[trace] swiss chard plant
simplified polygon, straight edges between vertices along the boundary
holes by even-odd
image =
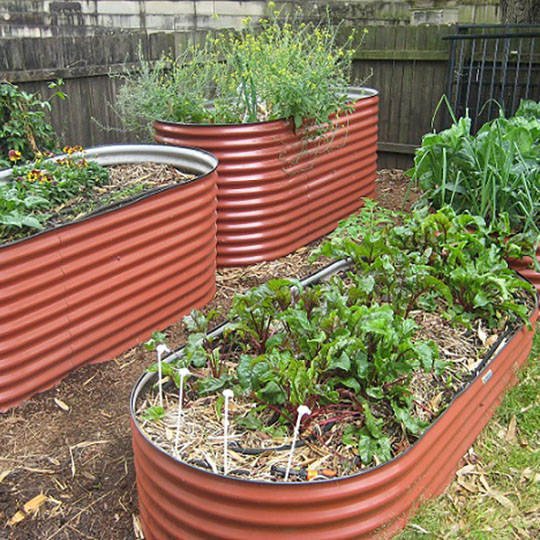
[[[235,297],[228,315],[230,321],[219,335],[209,331],[218,313],[213,310],[207,315],[195,310],[185,320],[190,335],[177,364],[168,366],[167,373],[174,377],[175,368],[188,366],[196,374],[189,390],[197,396],[207,396],[227,388],[255,404],[251,412],[234,420],[244,428],[260,430],[290,429],[295,423],[298,405],[308,405],[312,414],[302,419],[301,427],[303,434],[322,433],[330,426],[340,434],[343,444],[356,448],[358,459],[366,465],[390,459],[394,453],[390,432],[401,429],[406,437],[416,438],[428,424],[415,412],[410,382],[420,372],[442,377],[447,366],[433,340],[418,338],[419,324],[414,316],[418,311],[437,312],[454,324],[471,328],[478,321],[489,328],[501,328],[511,321],[528,321],[528,311],[521,298],[531,292],[531,286],[518,278],[502,259],[501,252],[506,249],[520,250],[518,246],[509,247],[481,218],[457,214],[447,207],[433,214],[420,209],[411,215],[398,215],[381,209],[368,200],[364,212],[346,221],[314,255],[349,259],[351,265],[345,273],[306,288],[294,280],[274,280]],[[264,411],[273,413],[271,427]]]

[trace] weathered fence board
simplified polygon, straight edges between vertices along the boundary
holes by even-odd
[[[432,118],[438,103],[445,90],[445,83],[448,53],[447,45],[441,38],[455,31],[453,26],[428,26],[406,27],[375,26],[369,28],[363,46],[356,54],[354,73],[357,80],[365,78],[371,69],[372,75],[366,83],[380,91],[379,167],[406,168],[411,165],[414,148],[420,143],[423,134],[431,130]],[[435,120],[435,126],[440,127],[444,116],[440,115]]]
[[[184,33],[159,33],[129,32],[77,37],[25,38],[0,38],[0,77],[17,84],[23,89],[40,92],[44,97],[52,94],[47,83],[62,77],[64,81],[63,91],[70,97],[67,101],[54,100],[52,110],[52,124],[66,143],[86,146],[134,140],[134,136],[121,131],[121,122],[109,105],[113,102],[120,80],[108,76],[130,70],[136,61],[139,46],[148,60],[157,59],[163,50],[180,51],[189,43],[200,43],[205,37],[205,31]],[[409,167],[414,146],[419,144],[423,134],[430,130],[432,116],[437,103],[444,91],[448,51],[442,37],[453,32],[455,27],[422,26],[418,27],[392,26],[370,26],[363,43],[355,55],[353,74],[355,80],[380,91],[379,167]]]

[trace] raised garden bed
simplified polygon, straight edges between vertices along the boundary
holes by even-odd
[[[142,401],[149,400],[158,379],[155,373],[145,374],[136,385],[131,400],[132,428],[141,515],[146,538],[181,538],[187,536],[195,538],[248,538],[254,535],[261,538],[274,538],[278,535],[284,538],[357,538],[388,537],[405,523],[422,499],[439,494],[448,483],[462,456],[490,417],[508,385],[515,380],[515,371],[525,361],[532,344],[532,331],[513,321],[507,326],[491,322],[491,332],[484,345],[491,348],[483,361],[475,362],[471,377],[463,386],[445,411],[432,413],[436,420],[417,440],[409,443],[406,435],[403,440],[392,438],[393,458],[380,460],[380,456],[386,452],[381,445],[370,457],[364,457],[361,446],[365,447],[365,443],[358,442],[362,466],[336,475],[320,472],[310,481],[295,472],[286,482],[270,473],[266,479],[250,479],[251,472],[244,461],[236,459],[235,463],[242,463],[239,471],[233,466],[228,470],[225,459],[222,463],[203,449],[202,456],[191,463],[179,454],[175,444],[164,447],[163,442],[158,444],[145,425],[152,420],[146,405],[141,409]],[[317,371],[312,384],[322,384],[320,388],[304,402],[321,413],[323,406],[319,400],[330,391],[326,386],[332,378],[340,395],[339,388],[356,388],[353,398],[345,391],[347,405],[329,405],[335,415],[348,418],[347,422],[361,430],[368,429],[378,442],[381,438],[380,429],[393,431],[383,416],[386,393],[399,401],[391,403],[402,403],[396,410],[405,404],[401,390],[394,391],[407,377],[393,372],[394,367],[380,367],[380,372],[392,375],[378,375],[383,379],[373,379],[374,373],[369,376],[352,370],[352,360],[347,361],[338,355],[329,366],[320,369],[328,370],[321,380]],[[450,277],[447,285],[457,294],[454,314],[471,321],[473,329],[483,333],[479,320],[490,320],[502,306],[502,302],[493,312],[488,306],[490,300],[483,296],[482,289],[495,301],[492,277],[484,276],[484,286],[479,288],[478,281],[474,286],[483,299],[473,294],[475,306],[468,305],[467,295],[458,284],[464,277],[449,271]],[[183,354],[189,362],[196,358],[196,341],[209,339],[212,351],[221,350],[226,365],[234,350],[227,347],[227,336],[240,328],[240,336],[250,335],[244,326],[243,310],[250,314],[249,295],[238,301],[238,319],[233,318],[231,328],[221,327],[201,338],[194,335],[187,341],[191,344],[167,360],[182,365]],[[419,354],[418,361],[422,356],[422,366],[427,359],[432,374],[442,375],[436,357],[426,353],[427,342],[405,342],[395,353],[389,344],[380,346],[389,353],[380,358],[374,355],[373,365],[386,361],[390,363],[407,362],[408,354]],[[371,264],[378,269],[373,272],[381,277],[393,275],[379,266],[379,259],[369,260],[369,250],[351,248],[346,240],[335,248],[333,243],[330,250],[350,249],[355,272],[360,271],[360,276],[367,276],[366,268]],[[231,379],[220,377],[244,397],[249,396],[260,403],[269,397],[268,380],[263,376],[260,383],[248,382],[252,393],[245,394],[239,389],[244,387],[243,376],[239,369]],[[422,220],[416,224],[423,230],[425,245],[420,252],[431,261],[428,245],[434,249],[440,233],[446,240],[445,217],[437,215],[425,229]],[[447,290],[434,280],[434,274],[414,281],[419,288],[411,290],[414,303],[433,286],[447,298]],[[488,264],[485,252],[478,255],[480,262],[475,259],[461,261],[464,270],[470,273],[470,280],[486,264],[494,265],[511,280],[510,275],[491,258]],[[371,330],[367,330],[366,341],[371,343],[375,336],[383,334],[382,327],[374,322],[380,314],[380,306],[374,306],[374,310],[364,321]],[[442,257],[443,267],[450,263],[453,243],[458,237],[454,235],[440,252],[434,250],[432,258]],[[478,249],[478,244],[467,230],[467,224],[460,219],[460,225],[463,229],[460,238],[462,242],[472,242],[467,249]],[[399,422],[408,427],[402,431],[419,434],[413,420],[401,409]],[[404,279],[396,290],[389,282],[382,286],[382,294],[391,296],[411,283],[402,276],[398,280]],[[270,356],[275,343],[251,362],[252,368],[262,361],[271,364]],[[295,324],[283,313],[267,326],[279,333],[279,321]],[[294,414],[294,409],[279,406],[282,401],[269,401],[274,404],[272,411],[281,410],[280,415]],[[536,321],[536,305],[528,301],[530,326]],[[174,440],[174,426],[169,426],[159,438]],[[380,248],[383,235],[369,240],[374,249]],[[307,354],[298,342],[293,341],[300,360]],[[344,386],[334,380],[340,372],[348,374]],[[361,288],[369,287],[362,277],[357,282],[350,274],[349,278]],[[207,382],[207,378],[192,367],[199,381],[196,385]],[[290,302],[285,293],[276,296],[278,304]],[[422,290],[421,282],[430,287],[416,298],[413,290]],[[308,282],[328,277],[330,271],[326,270]],[[343,449],[339,446],[329,453],[343,457]],[[348,264],[342,262],[335,265],[332,271],[343,269]],[[199,327],[196,316],[192,315],[189,325]],[[396,235],[409,238],[406,227]],[[182,453],[189,446],[188,441],[181,440]],[[326,290],[336,294],[341,285],[332,290],[332,283]],[[357,349],[343,349],[352,357]],[[396,272],[399,276],[406,267],[397,267]],[[309,296],[299,296],[304,306]],[[187,386],[186,392],[192,395],[194,387]],[[291,373],[291,378],[280,382],[296,380],[296,375]],[[291,385],[289,399],[292,404],[293,389]],[[405,304],[407,315],[413,306]],[[479,319],[467,319],[474,312]],[[177,429],[183,425],[179,415]],[[412,324],[403,318],[403,326]],[[217,382],[217,375],[213,375],[212,384]],[[260,305],[267,305],[261,295]],[[366,389],[362,385],[362,380],[368,381]],[[276,396],[275,382],[271,395]],[[373,457],[381,450],[378,461]],[[219,412],[221,406],[218,401],[215,406]],[[274,283],[269,288],[283,287]],[[373,407],[368,415],[365,407]],[[204,425],[210,423],[202,415]],[[503,302],[509,308],[508,297]],[[306,329],[309,323],[305,322],[301,327]],[[232,340],[236,345],[244,341]],[[328,250],[324,246],[322,252],[327,254]],[[254,298],[263,293],[254,292]],[[177,395],[173,385],[172,396]],[[309,283],[304,281],[300,290]],[[354,294],[361,296],[359,288]],[[229,445],[230,451],[235,452],[234,447]],[[414,255],[413,260],[422,265]],[[254,342],[256,347],[259,342],[257,337]],[[355,385],[350,377],[356,377]],[[172,397],[173,409],[176,398]],[[176,372],[168,370],[170,376]],[[360,407],[355,408],[356,399]],[[342,442],[346,446],[354,443]],[[245,446],[240,439],[240,447]],[[269,454],[276,449],[268,449]],[[249,347],[241,351],[250,351]],[[240,355],[240,364],[244,361]],[[255,374],[249,377],[261,377]],[[309,445],[309,436],[305,441]]]
[[[194,307],[201,307],[212,298],[215,290],[215,233],[216,159],[208,153],[188,148],[170,148],[157,145],[129,145],[88,149],[85,156],[105,165],[146,162],[167,163],[196,176],[191,181],[145,191],[128,200],[109,205],[88,216],[0,247],[0,260],[2,264],[0,291],[3,301],[0,317],[2,342],[0,346],[0,410],[5,410],[37,392],[53,386],[73,369],[85,363],[108,360],[149,336],[153,329],[170,324]]]
[[[334,129],[314,138],[307,138],[303,131],[295,132],[291,120],[281,120],[243,124],[214,125],[154,122],[156,141],[169,145],[190,145],[210,151],[219,158],[218,201],[217,265],[221,267],[247,265],[283,256],[336,228],[338,222],[360,208],[362,197],[372,197],[375,191],[378,114],[378,93],[371,89],[352,88],[349,93],[354,111],[333,120]]]

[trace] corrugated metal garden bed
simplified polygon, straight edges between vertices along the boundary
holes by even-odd
[[[154,329],[171,323],[194,307],[201,307],[212,298],[215,290],[216,172],[217,160],[208,153],[191,149],[162,147],[157,145],[90,148],[85,155],[105,165],[137,162],[168,163],[195,175],[189,182],[147,190],[130,199],[104,207],[88,216],[0,247],[0,295],[3,301],[0,313],[0,410],[5,410],[37,392],[53,386],[73,369],[85,363],[108,360],[149,336]]]
[[[324,432],[308,434],[303,441],[315,454],[296,449],[301,464],[289,476],[294,442],[281,448],[280,439],[256,440],[261,451],[251,452],[237,423],[234,443],[227,446],[234,457],[228,468],[221,422],[227,428],[219,400],[209,406],[209,416],[197,408],[193,418],[190,413],[180,414],[176,387],[171,384],[169,397],[163,401],[170,409],[165,415],[151,417],[150,409],[156,409],[152,394],[161,390],[161,377],[154,373],[143,375],[134,388],[131,399],[132,430],[142,523],[147,538],[249,538],[256,534],[258,538],[387,538],[404,525],[421,500],[441,494],[452,477],[461,457],[490,418],[508,386],[514,382],[517,369],[526,359],[531,348],[537,305],[529,301],[528,330],[522,322],[481,337],[483,330],[478,326],[480,344],[488,351],[483,359],[463,366],[468,376],[444,411],[433,412],[436,405],[418,405],[431,413],[432,425],[414,442],[393,440],[394,458],[375,460],[375,465],[353,468],[345,472],[335,466],[338,461],[354,462],[345,456],[347,442],[330,451],[327,469],[321,470],[322,449],[316,450]],[[246,333],[242,316],[238,311],[239,323],[234,318],[229,325],[221,326],[207,334],[213,350],[239,327]],[[365,391],[359,388],[351,399],[363,395],[358,409],[341,422],[352,424],[354,414],[360,415],[374,437],[375,426],[369,425]],[[298,290],[348,268],[348,263],[341,261],[303,282]],[[189,345],[170,356],[166,361],[184,365],[181,358],[193,359],[193,347]],[[251,473],[247,460],[251,453],[264,462],[260,473]],[[189,440],[184,441],[182,429],[195,434],[196,448],[187,452]],[[420,383],[419,394],[412,394],[411,399],[431,399]],[[250,415],[244,408],[240,393],[235,411],[243,416]],[[251,361],[251,379],[262,356],[271,354],[258,352],[261,356]],[[247,398],[263,403],[254,385]],[[290,451],[288,464],[283,456],[275,457],[281,450]],[[198,385],[205,376],[192,367]],[[331,415],[340,415],[344,410],[331,405]],[[380,407],[371,423],[382,422]],[[204,402],[215,389],[198,394]],[[445,335],[438,343],[440,348],[449,347]],[[163,430],[150,427],[155,420],[163,423]],[[202,328],[193,314],[189,325]],[[215,429],[211,428],[215,411],[219,411]],[[197,395],[189,384],[185,390],[190,396]],[[440,229],[434,229],[434,243],[439,237]],[[278,318],[268,328],[275,328],[279,320],[293,321]],[[298,410],[297,430],[300,424],[301,406]],[[175,370],[164,371],[173,379]],[[153,369],[161,372],[165,369],[159,364]],[[308,403],[320,407],[316,398]],[[368,395],[376,401],[384,396]],[[236,346],[243,341],[239,337],[233,342]],[[337,365],[328,371],[335,376]],[[325,393],[324,382],[317,392]],[[320,463],[310,471],[309,464]],[[243,376],[237,371],[241,387]],[[239,355],[241,366],[245,356]],[[383,393],[390,391],[383,384]]]

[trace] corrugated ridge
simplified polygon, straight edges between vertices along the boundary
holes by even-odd
[[[354,105],[354,111],[344,119],[333,120],[338,129],[312,140],[305,140],[293,132],[290,122],[281,120],[247,125],[203,126],[155,122],[156,141],[173,145],[190,144],[213,152],[219,157],[218,200],[218,266],[246,265],[276,258],[289,253],[335,228],[338,222],[361,207],[361,198],[373,195],[376,169],[378,96],[372,95],[359,99]],[[329,213],[325,207],[329,204],[333,205]]]
[[[59,249],[63,256],[61,265],[58,269],[63,278],[61,286],[53,287],[47,282],[48,287],[55,290],[56,298],[65,298],[65,293],[71,294],[72,280],[78,289],[83,290],[95,283],[99,284],[105,279],[110,279],[122,285],[123,274],[131,268],[139,266],[146,260],[151,260],[157,256],[167,256],[166,251],[180,249],[182,242],[197,241],[195,237],[215,227],[213,213],[209,213],[194,217],[192,213],[185,219],[168,224],[171,218],[167,215],[157,214],[154,219],[144,222],[137,217],[130,234],[106,242],[102,235],[92,239],[93,231],[86,236],[76,238],[79,243],[84,242],[85,248],[79,251]],[[7,298],[10,303],[10,319],[16,318],[20,312],[24,314],[50,304],[52,293],[44,303],[42,295],[49,290],[42,285],[38,288],[42,294],[35,295],[36,289],[32,288],[21,289],[16,297]],[[130,222],[121,222],[121,227],[130,228]],[[201,199],[204,204],[211,202],[213,198]],[[192,225],[185,231],[188,224]]]
[[[535,270],[531,267],[533,262],[531,257],[524,257],[519,260],[515,259],[509,260],[509,266],[520,273],[525,277],[535,286],[536,290],[540,293],[540,273]],[[536,251],[536,257],[537,261],[540,261],[540,244]]]
[[[417,443],[407,452],[390,463],[354,477],[321,483],[283,484],[265,484],[222,478],[180,464],[151,445],[132,422],[134,451],[142,519],[147,538],[221,538],[236,539],[306,538],[324,540],[352,538],[388,538],[406,522],[407,517],[424,498],[438,495],[451,479],[461,457],[487,422],[507,387],[514,380],[517,367],[525,362],[532,345],[533,332],[522,329],[512,339]],[[481,377],[490,370],[491,378],[484,383]],[[530,319],[535,323],[537,314]]]
[[[212,298],[215,291],[216,217],[216,171],[186,184],[169,188],[121,208],[37,236],[0,249],[0,260],[5,281],[0,287],[4,303],[0,316],[0,410],[4,410],[36,392],[50,387],[75,367],[86,362],[107,360],[149,336],[152,331],[175,321],[192,308],[201,307]]]
[[[119,228],[131,228],[131,235],[127,234],[119,242],[112,246],[102,234],[96,235],[96,230],[109,235],[110,219],[97,229],[76,237],[76,246],[84,242],[84,249],[75,250],[71,249],[63,258],[60,268],[63,275],[62,290],[62,304],[70,307],[70,313],[81,303],[87,304],[110,283],[111,287],[124,287],[134,280],[142,277],[149,269],[144,263],[150,263],[151,268],[159,258],[160,264],[168,266],[174,262],[175,255],[181,250],[185,254],[199,250],[201,241],[210,243],[215,232],[215,212],[212,208],[213,197],[206,197],[200,199],[201,204],[208,205],[208,209],[195,218],[190,215],[188,220],[178,220],[168,224],[171,218],[168,214],[153,214],[155,219],[140,221],[140,213],[135,213],[132,219],[118,221]],[[39,327],[51,319],[51,314],[46,307],[40,310],[36,310],[42,303],[41,298],[35,294],[35,289],[28,287],[26,297],[10,302],[11,338],[18,340],[28,324],[35,324],[37,328],[32,335],[33,341],[39,334]],[[183,200],[188,203],[187,197],[177,197],[172,201],[177,204]],[[7,348],[7,340],[0,346],[5,353]],[[103,305],[104,298],[99,296],[99,306]],[[78,303],[73,301],[77,294],[80,298]],[[185,230],[191,220],[193,226]],[[84,230],[88,227],[82,226],[79,230]],[[24,320],[17,320],[19,316]]]

